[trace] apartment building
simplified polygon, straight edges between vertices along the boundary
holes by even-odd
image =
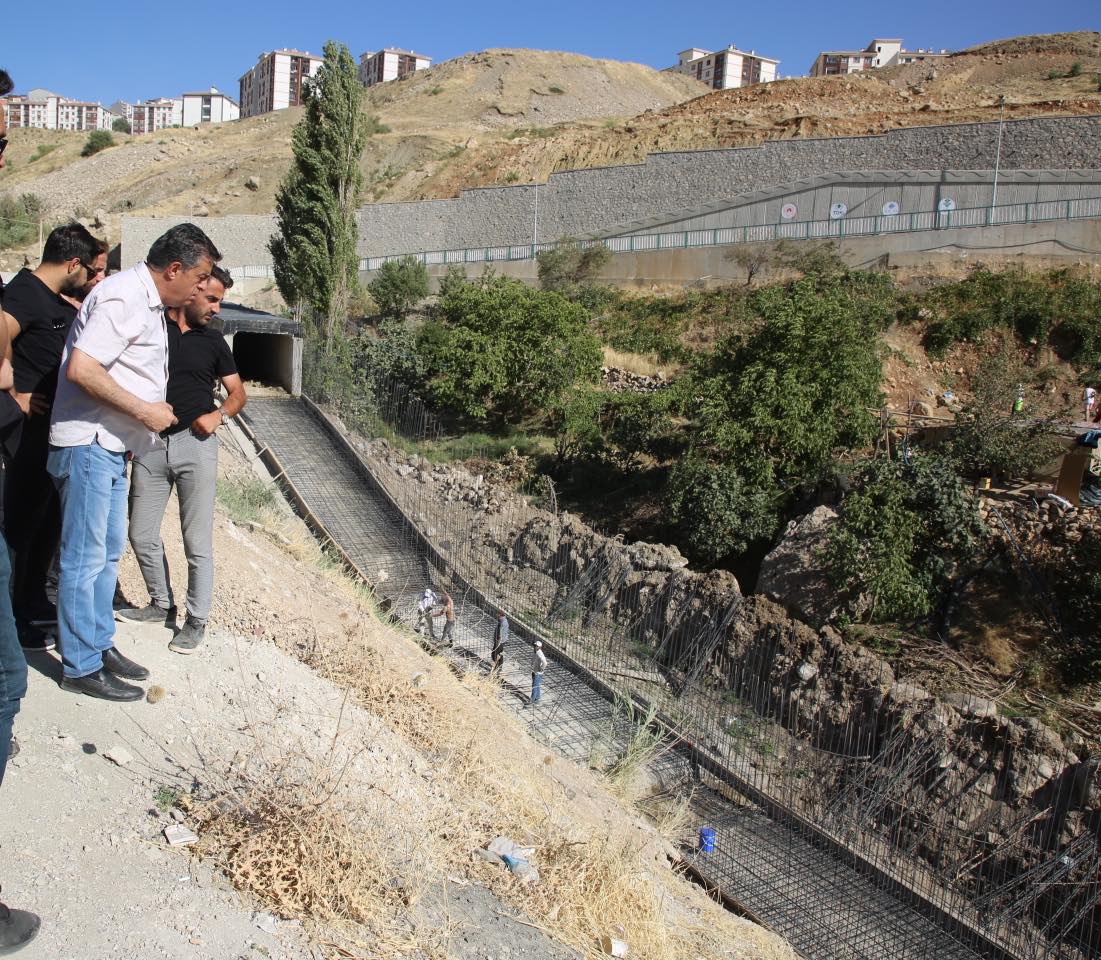
[[[150,133],[163,129],[182,125],[182,100],[178,98],[159,98],[139,102],[133,105],[133,112],[131,122],[131,132],[136,135]]]
[[[388,48],[377,51],[363,53],[360,58],[358,73],[360,81],[368,87],[376,84],[404,78],[419,70],[427,69],[432,63],[432,58],[408,50]]]
[[[903,49],[903,40],[896,38],[875,38],[863,50],[822,51],[812,65],[809,72],[812,77],[849,74],[866,70],[901,65],[928,60],[935,61],[947,57],[949,52],[943,49],[939,51],[923,48],[913,51]]]
[[[262,54],[258,58],[257,64],[240,78],[239,105],[239,116],[245,118],[301,104],[303,99],[303,82],[315,74],[323,62],[323,58],[302,51],[283,49]]]
[[[181,125],[187,127],[197,126],[202,124],[228,122],[239,118],[240,112],[238,103],[212,86],[208,91],[185,93],[181,95]]]
[[[677,72],[690,76],[716,89],[730,89],[776,80],[778,60],[759,55],[753,50],[746,52],[731,45],[721,51],[711,51],[693,47],[678,54],[678,64],[666,69],[670,72]]]
[[[26,127],[74,131],[88,131],[109,129],[113,118],[109,111],[97,102],[78,101],[69,99],[47,90],[33,89],[26,94],[12,95],[0,100],[0,107],[5,113],[9,128]]]

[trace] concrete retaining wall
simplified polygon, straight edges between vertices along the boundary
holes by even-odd
[[[668,220],[680,213],[772,186],[845,171],[867,170],[886,171],[984,170],[994,168],[997,123],[909,128],[878,136],[824,139],[769,141],[757,147],[654,154],[642,164],[569,171],[552,175],[546,184],[466,190],[453,200],[368,205],[360,209],[360,256],[532,242],[538,218],[538,240],[585,235],[665,214]],[[1005,124],[1000,163],[1005,170],[1093,170],[1101,168],[1101,117],[1019,119]],[[273,217],[206,218],[203,223],[225,254],[227,266],[270,263],[265,244],[274,226]],[[183,218],[123,218],[123,265],[137,262],[160,232]]]

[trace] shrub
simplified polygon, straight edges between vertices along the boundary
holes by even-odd
[[[595,455],[602,448],[603,436],[600,418],[604,400],[602,395],[586,383],[566,391],[558,397],[550,412],[549,423],[555,437],[554,448],[555,463],[559,467],[570,461],[574,461]]]
[[[1063,679],[1071,683],[1094,683],[1101,680],[1101,633],[1097,626],[1097,612],[1101,607],[1101,538],[1096,531],[1087,529],[1078,543],[1057,559],[1057,566],[1048,570],[1055,587],[1054,594],[1059,597],[1063,636],[1054,651],[1056,665]]]
[[[376,275],[366,287],[384,317],[393,318],[403,318],[421,300],[428,296],[429,289],[426,266],[414,256],[407,256],[398,260],[388,261],[381,266]]]
[[[364,120],[365,131],[367,136],[371,136],[377,134],[386,134],[391,132],[391,127],[380,120],[378,116],[369,113]]]
[[[654,393],[642,393],[626,392],[611,395],[605,406],[606,437],[622,467],[627,468],[634,466],[641,455],[656,455],[662,440],[670,434],[669,400],[666,391]]]
[[[1071,78],[1075,78],[1081,75],[1083,71],[1083,65],[1082,61],[1076,61],[1072,63],[1067,75]]]
[[[678,461],[671,471],[666,496],[666,505],[671,519],[679,525],[693,554],[706,562],[715,562],[726,556],[745,553],[756,543],[772,538],[777,530],[783,492],[773,485],[742,474],[734,463],[721,463],[693,454]]]
[[[32,163],[38,160],[52,152],[57,148],[58,144],[48,144],[44,143],[38,145],[34,153],[28,158],[28,163]]]
[[[0,249],[20,246],[30,242],[38,236],[38,223],[42,215],[42,205],[40,200],[35,194],[22,194],[18,199],[9,194],[1,194],[0,199]]]
[[[111,133],[107,131],[97,130],[90,133],[81,152],[81,157],[88,157],[115,145],[114,139]]]
[[[435,402],[471,417],[484,418],[492,415],[513,421],[532,411],[551,407],[566,389],[576,384],[595,381],[599,374],[601,358],[599,343],[587,328],[587,311],[556,293],[536,290],[508,278],[488,277],[474,283],[458,283],[448,289],[439,304],[439,319],[423,325],[418,338],[418,350],[425,358],[428,388]]]
[[[1004,348],[997,353],[983,360],[974,379],[974,395],[958,414],[955,425],[945,445],[944,453],[960,473],[973,478],[997,475],[1020,477],[1052,460],[1061,449],[1061,443],[1053,436],[1051,420],[1037,419],[1027,411],[1015,414],[1014,406],[1019,389],[1035,378],[1035,373],[1025,366],[1012,350]]]
[[[504,178],[504,182],[509,183],[513,183],[517,182],[520,178],[520,174],[515,171],[511,171],[506,174]]]
[[[112,122],[112,131],[129,134],[133,131],[129,120],[124,117],[117,117]]]
[[[946,598],[956,578],[978,562],[987,533],[978,513],[977,501],[946,460],[916,453],[909,463],[878,458],[867,463],[857,479],[857,489],[843,501],[838,524],[832,529],[822,556],[829,577],[841,592],[851,614],[870,621],[893,620],[927,616]]]
[[[564,94],[565,90],[560,86],[556,85],[549,86],[549,93],[554,94]]]
[[[600,243],[584,246],[572,241],[566,241],[549,250],[537,254],[537,267],[539,283],[542,289],[561,292],[567,295],[575,293],[578,287],[592,284],[602,268],[608,261],[611,255],[607,247]]]

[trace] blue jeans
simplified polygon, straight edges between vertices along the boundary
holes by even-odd
[[[60,492],[62,519],[57,606],[59,645],[65,677],[76,678],[97,672],[102,666],[102,652],[112,647],[114,635],[113,599],[117,581],[117,567],[125,546],[128,483],[126,473],[126,454],[109,451],[94,442],[88,445],[49,448],[47,467]]]
[[[0,783],[2,783],[9,754],[14,718],[20,707],[20,702],[27,690],[27,664],[19,642],[12,610],[9,588],[11,569],[6,542],[0,539]]]
[[[531,701],[534,703],[540,701],[543,674],[539,673],[532,673],[532,686]]]

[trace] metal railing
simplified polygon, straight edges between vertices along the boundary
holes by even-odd
[[[917,212],[820,220],[790,221],[748,226],[642,234],[582,241],[581,246],[605,245],[612,253],[642,252],[788,240],[837,240],[855,237],[1054,221],[1101,218],[1101,197],[1072,200],[1061,200]],[[459,264],[525,261],[534,259],[539,253],[555,249],[564,241],[491,246],[385,255],[361,258],[359,268],[361,272],[376,272],[384,263],[412,256],[427,266]],[[271,278],[274,274],[271,265],[232,267],[234,278]]]

